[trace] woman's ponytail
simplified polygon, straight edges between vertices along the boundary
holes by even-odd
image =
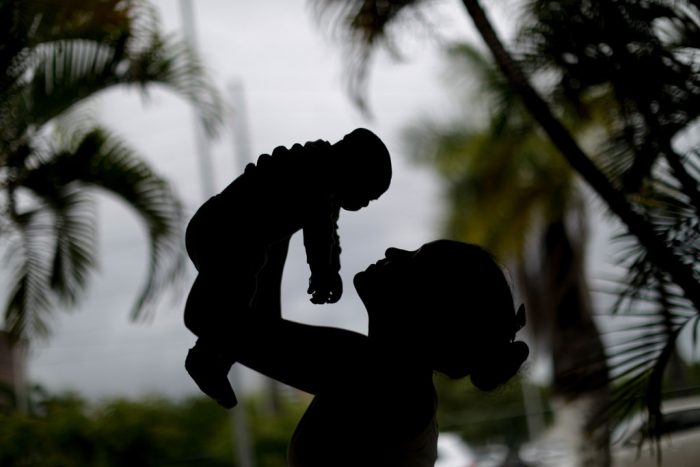
[[[480,362],[471,370],[471,382],[478,388],[485,391],[490,391],[495,389],[506,382],[516,374],[523,363],[527,358],[529,354],[529,348],[526,343],[519,341],[514,341],[508,343],[500,348],[491,350],[483,356]]]

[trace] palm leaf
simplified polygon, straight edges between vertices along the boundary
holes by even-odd
[[[27,84],[20,102],[27,104],[27,109],[22,109],[28,123],[38,127],[98,92],[116,84],[118,80],[116,69],[121,59],[119,52],[109,45],[87,40],[65,40],[39,45],[35,51],[36,59],[32,79]]]
[[[21,187],[29,190],[40,201],[42,209],[50,212],[53,217],[53,255],[47,287],[56,293],[58,299],[69,305],[75,304],[86,285],[89,271],[96,265],[96,251],[95,230],[96,220],[93,201],[77,181],[67,181],[55,176],[41,164],[22,181]]]
[[[199,110],[207,130],[213,135],[221,124],[223,111],[218,93],[208,80],[201,64],[194,53],[182,42],[172,39],[166,39],[154,33],[147,44],[135,46],[135,50],[124,50],[108,44],[85,40],[67,40],[43,44],[37,47],[32,79],[27,84],[22,94],[16,97],[13,112],[22,121],[37,127],[66,111],[76,104],[101,91],[119,85],[138,85],[145,91],[148,85],[161,84],[188,99]]]
[[[94,211],[94,205],[88,195],[78,190],[72,191],[68,186],[62,196],[58,197],[59,203],[53,203],[56,216],[54,223],[55,234],[55,245],[51,271],[50,286],[67,305],[72,305],[76,303],[81,293],[85,290],[89,270],[96,265],[96,252],[95,231],[96,217]]]
[[[389,29],[392,24],[401,22],[396,19],[406,20],[406,13],[423,2],[419,0],[312,0],[316,14],[320,21],[328,23],[346,49],[344,55],[346,62],[346,79],[349,93],[356,106],[367,113],[366,93],[369,65],[373,53],[378,46],[383,45],[395,53],[395,47]]]
[[[47,334],[49,312],[57,303],[74,304],[79,297],[95,264],[94,235],[94,211],[86,189],[102,189],[116,196],[133,208],[146,228],[149,241],[150,255],[144,282],[132,311],[134,317],[148,316],[157,294],[181,276],[184,256],[182,241],[182,208],[170,187],[126,145],[102,129],[75,122],[66,132],[56,131],[63,123],[60,119],[102,90],[122,85],[139,87],[144,93],[153,85],[162,85],[187,99],[197,107],[208,131],[213,135],[222,123],[223,109],[219,95],[205,75],[202,64],[184,42],[163,35],[154,8],[142,0],[105,0],[93,5],[75,0],[0,0],[0,63],[3,73],[0,79],[0,164],[2,168],[0,188],[4,196],[2,235],[12,245],[10,263],[16,278],[6,311],[7,321],[17,332]],[[17,199],[31,201],[28,209],[24,202],[17,208]]]
[[[567,203],[576,199],[571,171],[562,163],[547,140],[532,128],[513,128],[516,119],[511,118],[504,127],[497,123],[506,121],[495,117],[488,129],[480,130],[463,121],[451,126],[426,123],[411,128],[408,133],[409,148],[414,158],[437,169],[447,185],[447,194],[452,204],[446,224],[446,230],[455,237],[483,245],[502,257],[517,257],[523,250],[526,238],[537,219],[552,219],[561,217],[568,207]]]
[[[7,0],[0,2],[0,11],[3,27],[0,27],[0,68],[3,72],[0,76],[0,102],[3,127],[18,120],[23,121],[27,115],[17,111],[28,103],[21,101],[26,89],[29,77],[34,75],[41,53],[36,52],[45,44],[79,39],[114,47],[123,47],[125,40],[135,25],[134,14],[145,16],[146,7],[134,2],[124,2],[117,0],[106,0],[91,4],[87,4],[73,0],[24,0],[20,1]]]
[[[134,20],[143,16],[153,16],[147,11],[152,8],[142,1],[103,0],[88,3],[77,0],[24,0],[20,1],[6,1],[13,9],[15,27],[21,32],[26,46],[33,47],[42,43],[78,38],[107,43],[115,41],[124,33],[134,29]]]
[[[118,198],[132,208],[145,226],[149,240],[150,256],[145,282],[132,309],[132,317],[148,316],[157,295],[181,276],[184,259],[182,240],[183,216],[181,204],[166,181],[160,177],[128,147],[121,141],[103,129],[95,127],[77,137],[69,150],[60,151],[30,171],[21,184],[50,199],[56,198],[50,191],[55,187],[62,187],[77,183],[90,188],[104,190]],[[75,242],[62,245],[83,259],[84,247],[88,247],[86,226],[72,218],[65,218],[65,228],[71,228],[73,233],[78,235]],[[57,285],[67,283],[57,275]],[[80,262],[75,265],[89,266],[89,262]]]
[[[14,269],[12,291],[5,309],[6,322],[11,333],[18,336],[27,335],[46,337],[49,331],[48,318],[55,307],[57,299],[67,304],[74,304],[85,287],[89,269],[93,267],[95,262],[94,227],[95,221],[92,201],[75,186],[59,187],[50,197],[39,197],[37,206],[26,212],[16,216],[15,233],[8,248],[9,260]]]
[[[679,335],[688,327],[695,334],[698,328],[698,313],[666,275],[652,268],[643,278],[644,285],[630,283],[629,279],[618,283],[618,288],[612,292],[617,298],[616,310],[626,318],[626,324],[631,317],[640,322],[615,330],[617,343],[609,348],[608,364],[610,369],[612,388],[610,402],[595,418],[593,422],[602,423],[611,420],[620,422],[639,409],[645,409],[648,417],[646,435],[654,441],[652,447],[658,448],[659,430],[663,421],[662,410],[663,376],[667,365],[676,347]]]
[[[51,267],[51,255],[53,248],[51,237],[52,227],[49,216],[43,210],[35,210],[15,216],[14,231],[5,233],[5,237],[8,242],[8,255],[7,262],[12,272],[10,290],[4,313],[6,329],[14,336],[22,336],[31,335],[45,338],[49,331],[49,320],[54,309],[53,296],[48,286]]]
[[[474,112],[474,107],[479,106],[488,113],[488,118],[491,122],[490,126],[495,133],[502,131],[507,127],[511,132],[514,126],[528,125],[530,129],[535,128],[530,118],[522,118],[528,115],[521,102],[503,75],[492,60],[480,50],[468,43],[458,43],[448,48],[448,75],[451,81],[459,86],[458,92],[463,95],[466,90],[465,102],[473,102],[468,108],[469,113]],[[467,80],[477,86],[465,86]]]
[[[0,59],[6,54],[6,72],[0,85],[0,110],[3,141],[10,143],[24,137],[28,130],[36,130],[53,118],[98,92],[119,85],[139,86],[145,93],[148,86],[155,84],[163,85],[191,102],[199,112],[205,128],[211,136],[215,135],[222,122],[223,110],[220,96],[209,80],[199,59],[184,42],[160,34],[157,20],[146,3],[107,2],[110,7],[90,14],[79,8],[66,8],[62,15],[54,12],[45,14],[39,7],[49,2],[31,2],[37,10],[22,11],[35,26],[24,24],[20,13],[18,23],[12,25],[15,29],[31,29],[9,39],[11,47],[0,50]],[[104,30],[99,35],[95,25],[88,22],[94,13],[105,18]],[[68,22],[62,31],[61,24],[52,22],[65,17]],[[110,17],[110,8],[116,9]]]
[[[131,55],[120,79],[123,83],[139,84],[145,92],[147,86],[153,84],[160,84],[179,94],[190,102],[197,110],[204,126],[210,136],[215,136],[223,121],[224,110],[221,98],[217,90],[210,81],[200,60],[188,44],[171,37],[163,37],[157,34],[153,34],[146,46],[136,51]]]

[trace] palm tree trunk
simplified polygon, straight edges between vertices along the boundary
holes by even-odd
[[[528,110],[538,122],[553,143],[570,164],[605,202],[608,206],[637,238],[657,265],[668,273],[683,291],[685,296],[692,302],[696,310],[700,311],[700,286],[693,273],[692,267],[684,264],[653,230],[643,216],[634,210],[625,198],[624,194],[617,190],[580,147],[567,129],[554,115],[546,102],[531,85],[522,70],[505,48],[485,13],[478,0],[463,0],[464,5],[480,34],[492,53],[499,67],[515,91],[519,94]]]
[[[609,431],[607,425],[593,423],[593,418],[608,404],[608,372],[604,347],[597,327],[593,319],[589,293],[583,267],[583,238],[571,238],[562,220],[549,223],[543,235],[543,247],[541,251],[541,265],[543,305],[553,322],[550,328],[550,341],[553,365],[553,394],[565,402],[576,402],[576,406],[583,407],[587,412],[580,417],[583,421],[580,427],[581,442],[578,442],[579,466],[606,466],[610,464],[609,443]]]
[[[8,404],[20,412],[27,413],[29,404],[28,397],[28,387],[26,373],[27,343],[25,340],[17,338],[4,330],[0,330],[0,387],[7,390],[11,395],[12,400],[4,401],[0,398],[0,409],[4,404]]]
[[[670,352],[668,367],[668,381],[665,385],[666,390],[671,391],[676,391],[684,389],[688,386],[687,381],[687,370],[681,359],[675,344]],[[660,302],[662,306],[661,312],[665,329],[669,336],[673,335],[674,331],[677,326],[674,326],[672,313],[670,312],[671,306],[665,284],[660,277],[660,284],[659,288]]]

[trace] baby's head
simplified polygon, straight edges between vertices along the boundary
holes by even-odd
[[[356,211],[368,205],[370,201],[378,199],[388,188],[391,180],[392,170],[390,156],[386,147],[379,137],[369,130],[362,128],[358,128],[345,136],[332,146],[338,171],[336,194],[342,208],[351,211]]]

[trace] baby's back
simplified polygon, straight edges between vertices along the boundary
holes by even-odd
[[[325,171],[331,145],[323,140],[303,145],[296,144],[289,149],[282,147],[275,148],[271,155],[265,154],[259,156],[256,164],[249,163],[243,174],[231,183],[217,198],[229,211],[238,232],[254,240],[269,243],[291,236],[303,227],[311,213],[324,208],[324,204],[329,203],[328,181]]]

